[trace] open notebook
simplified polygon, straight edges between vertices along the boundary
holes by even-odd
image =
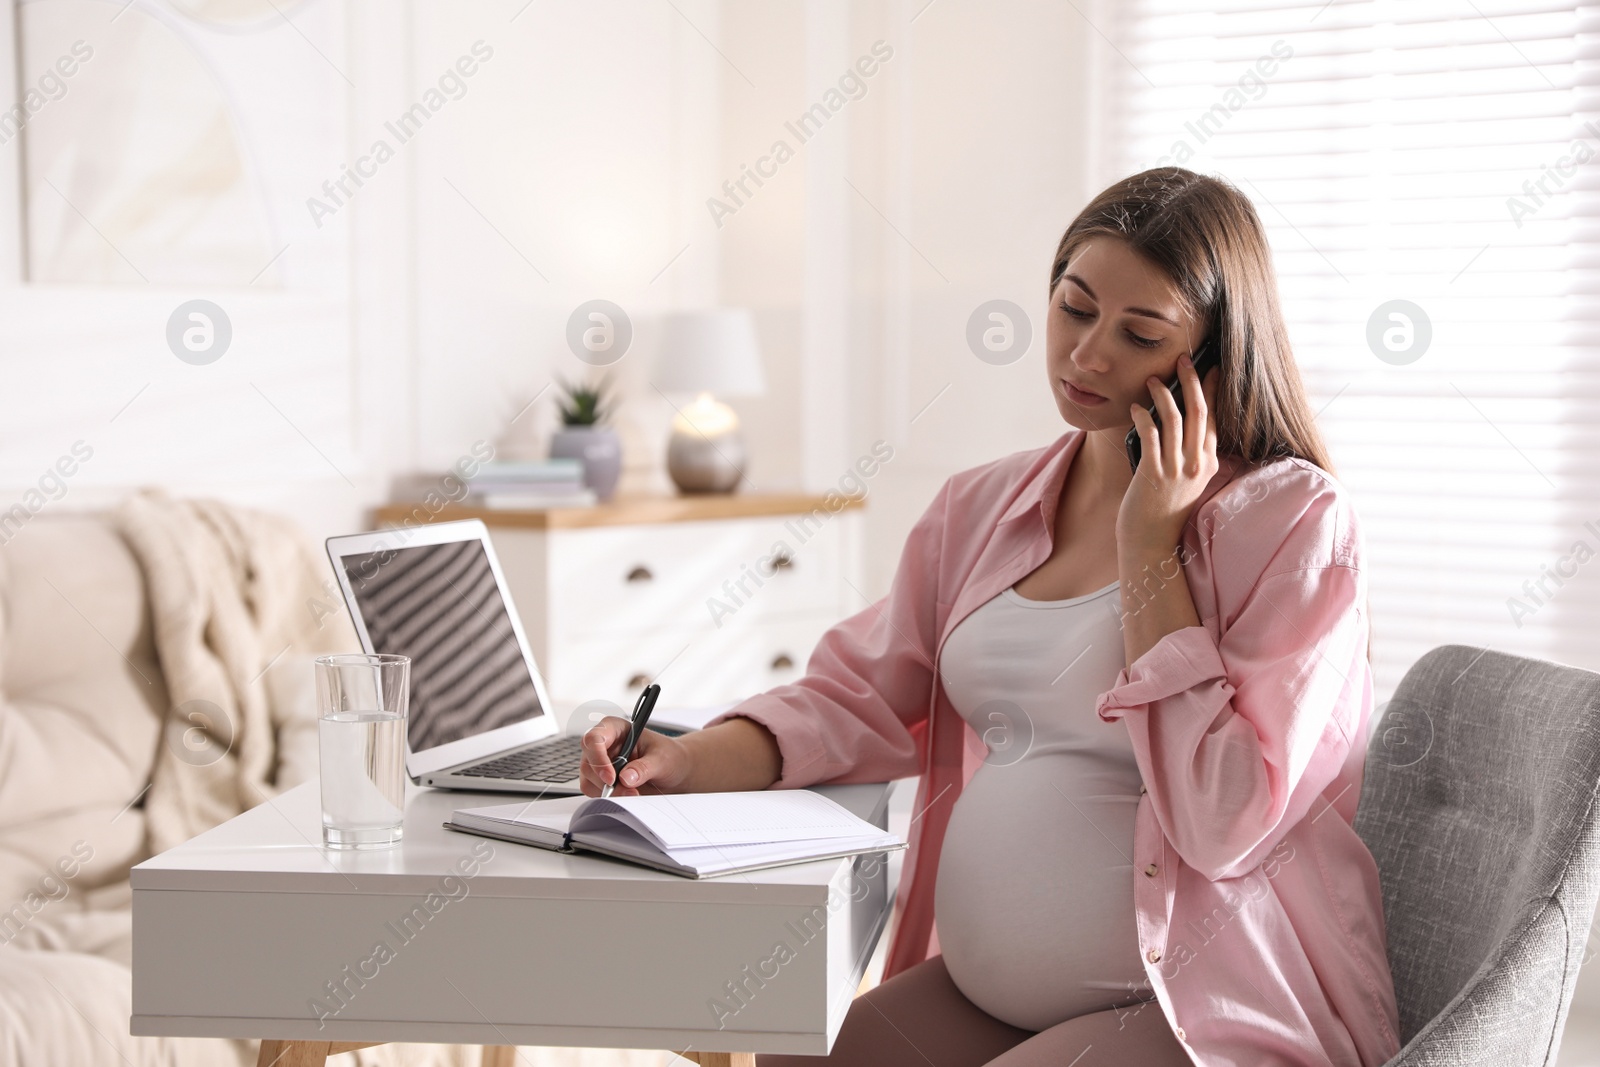
[[[561,851],[590,851],[695,879],[813,860],[904,848],[906,841],[861,819],[833,801],[808,789],[742,792],[667,794],[605,798],[571,797],[456,810],[446,828]]]

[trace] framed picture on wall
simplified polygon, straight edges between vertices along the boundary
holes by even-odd
[[[380,191],[314,216],[306,206],[353,156],[350,138],[357,107],[351,4],[338,0],[0,0],[0,83],[13,89],[0,97],[0,372],[8,380],[8,417],[0,427],[0,485],[30,485],[42,460],[80,438],[95,451],[71,490],[78,503],[159,477],[170,486],[209,487],[248,481],[256,494],[301,492],[282,487],[331,482],[344,492],[361,471],[353,260],[358,213],[383,202]],[[406,178],[398,167],[387,175],[392,189]]]
[[[308,257],[283,255],[306,224],[304,201],[341,154],[346,80],[337,63],[343,28],[339,0],[16,0],[15,9],[16,104],[0,116],[0,142],[18,140],[22,219],[21,278],[34,284],[285,286],[291,264],[307,265]],[[337,226],[315,235],[321,245],[345,231]]]

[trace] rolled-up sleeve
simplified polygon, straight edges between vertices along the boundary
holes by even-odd
[[[908,535],[888,595],[827,630],[809,657],[804,677],[746,699],[707,723],[708,727],[738,716],[763,724],[778,742],[783,770],[774,788],[795,788],[825,782],[882,781],[919,774],[919,753],[931,703],[937,635],[938,562],[950,489],[948,480]]]
[[[1121,671],[1112,689],[1101,695],[1097,703],[1097,712],[1102,719],[1110,721],[1123,717],[1122,711],[1146,707],[1155,701],[1181,693],[1211,679],[1224,678],[1226,671],[1215,643],[1204,626],[1190,626],[1166,634],[1129,667]]]
[[[1249,872],[1305,814],[1341,769],[1351,744],[1349,724],[1358,720],[1369,676],[1357,666],[1366,649],[1361,574],[1354,566],[1328,565],[1276,573],[1259,581],[1231,625],[1215,640],[1204,626],[1190,626],[1165,635],[1118,676],[1112,688],[1099,696],[1095,711],[1104,720],[1124,719],[1152,804],[1165,836],[1186,863],[1212,881]]]

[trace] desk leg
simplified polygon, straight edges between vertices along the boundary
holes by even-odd
[[[328,1056],[369,1047],[384,1042],[360,1043],[336,1042],[315,1042],[262,1040],[256,1067],[322,1067]]]

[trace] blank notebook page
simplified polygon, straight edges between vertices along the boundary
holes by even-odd
[[[669,794],[609,798],[586,806],[574,829],[587,825],[589,818],[613,804],[646,827],[664,848],[671,849],[832,839],[852,839],[885,833],[824,796],[804,790]]]

